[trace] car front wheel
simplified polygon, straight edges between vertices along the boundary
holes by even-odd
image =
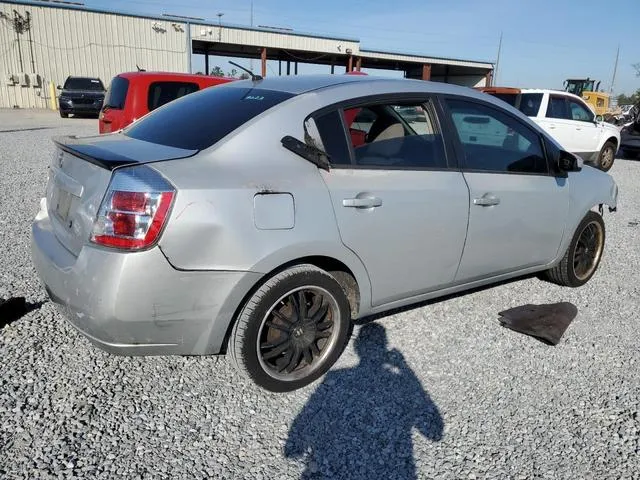
[[[577,228],[566,252],[560,263],[546,272],[547,279],[554,283],[564,286],[575,287],[582,286],[590,280],[598,268],[604,248],[605,238],[605,227],[602,217],[593,211],[589,211]]]
[[[596,166],[601,170],[606,172],[610,170],[613,165],[615,157],[616,151],[616,145],[614,141],[609,141],[604,144],[599,154]]]
[[[343,288],[330,274],[312,265],[299,265],[280,272],[269,279],[254,293],[244,306],[235,323],[229,343],[229,353],[234,366],[261,387],[274,392],[284,392],[294,390],[309,384],[325,373],[338,359],[347,343],[351,329],[350,306]]]

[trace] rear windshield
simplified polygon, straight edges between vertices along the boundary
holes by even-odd
[[[201,150],[209,147],[248,121],[272,107],[292,97],[291,93],[251,88],[229,88],[221,86],[206,89],[186,96],[168,104],[144,117],[124,130],[124,134],[136,139],[183,149]]]
[[[115,109],[124,109],[126,99],[129,86],[129,79],[117,76],[113,78],[105,97],[104,104],[105,107]]]
[[[151,111],[171,101],[199,90],[199,86],[195,83],[170,81],[172,82],[155,82],[150,84],[148,95],[148,110]]]
[[[506,93],[497,93],[492,95],[518,109],[527,116],[532,117],[537,117],[543,97],[543,93],[526,93],[520,94],[512,93],[514,94]]]
[[[79,78],[68,78],[65,83],[63,88],[66,90],[93,90],[100,91],[105,89],[100,79],[94,78]]]

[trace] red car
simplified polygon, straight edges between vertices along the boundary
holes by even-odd
[[[113,78],[107,91],[99,117],[99,133],[108,133],[120,130],[149,112],[173,100],[183,96],[208,87],[222,84],[235,80],[230,78],[191,74],[164,72],[152,72],[140,71],[119,74]]]

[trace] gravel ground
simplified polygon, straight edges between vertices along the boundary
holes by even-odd
[[[621,194],[618,214],[606,214],[607,244],[601,269],[587,286],[579,289],[560,288],[534,279],[520,280],[390,316],[354,329],[354,339],[337,365],[319,383],[285,396],[267,394],[236,375],[224,357],[115,357],[98,350],[69,327],[47,299],[30,263],[28,235],[31,221],[43,191],[54,134],[90,134],[97,130],[95,120],[61,120],[49,113],[0,111],[0,130],[44,127],[48,129],[0,133],[0,260],[0,297],[25,295],[34,309],[19,320],[0,328],[0,478],[204,478],[279,479],[288,478],[595,479],[640,478],[640,377],[638,311],[640,296],[637,268],[640,264],[640,162],[617,160],[611,172],[619,183]],[[573,302],[580,311],[559,345],[552,347],[499,326],[496,312],[525,303]]]

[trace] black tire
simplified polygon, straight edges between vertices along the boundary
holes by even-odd
[[[340,356],[349,340],[351,329],[350,306],[343,288],[330,274],[312,265],[304,264],[295,266],[276,274],[263,283],[245,304],[236,321],[229,340],[229,356],[235,367],[261,387],[272,392],[285,392],[295,390],[311,383],[327,372]]]
[[[60,117],[63,118],[68,118],[69,114],[67,113],[63,113],[65,112],[60,111]]]
[[[605,172],[610,170],[614,163],[615,157],[617,150],[617,146],[615,142],[610,140],[610,141],[605,142],[600,152],[596,161],[596,167]]]
[[[546,278],[550,281],[562,286],[577,287],[581,286],[588,282],[596,272],[603,254],[605,241],[605,227],[602,216],[590,210],[580,223],[575,232],[567,250],[561,261],[554,267],[546,271]],[[594,251],[592,247],[586,246],[583,234],[590,235],[588,229],[596,235],[596,246]],[[582,259],[588,256],[591,260],[589,265],[583,269],[583,265],[579,263],[576,265],[578,261],[577,255]]]

